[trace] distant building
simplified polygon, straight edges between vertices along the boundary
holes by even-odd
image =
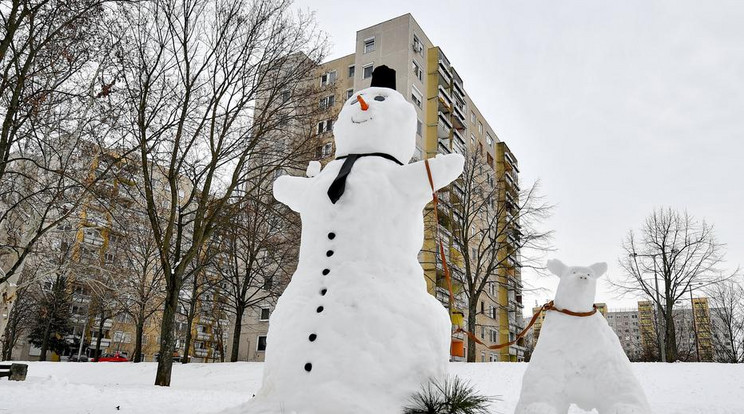
[[[641,334],[638,314],[638,310],[632,309],[630,310],[624,310],[610,311],[606,313],[605,317],[609,325],[618,337],[621,345],[626,354],[631,361],[638,361],[642,360]]]

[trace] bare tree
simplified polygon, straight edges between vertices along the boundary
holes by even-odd
[[[737,363],[744,362],[744,288],[738,280],[728,280],[710,286],[707,291],[712,302],[711,311],[713,343],[717,360],[721,362]]]
[[[704,221],[700,222],[685,212],[679,212],[668,208],[655,210],[646,220],[638,235],[631,229],[623,243],[624,256],[619,259],[619,263],[625,271],[625,275],[610,281],[618,291],[647,297],[655,303],[660,321],[657,333],[660,337],[662,360],[669,361],[676,361],[678,357],[674,311],[675,302],[684,298],[692,288],[712,286],[728,278],[721,275],[717,268],[723,259],[723,246],[716,240],[713,227]]]
[[[184,286],[179,298],[181,305],[180,309],[184,311],[182,315],[186,320],[186,328],[184,334],[184,354],[180,361],[185,364],[190,362],[190,350],[193,344],[192,329],[197,312],[204,312],[205,309],[198,308],[210,308],[212,300],[219,286],[215,284],[217,278],[210,275],[209,269],[212,267],[212,262],[216,254],[217,245],[214,238],[211,238],[205,242],[202,251],[197,258],[192,261],[186,274]]]
[[[234,204],[231,209],[233,213],[226,217],[227,222],[219,234],[222,244],[220,260],[216,261],[217,270],[226,286],[224,290],[227,301],[227,309],[234,317],[233,337],[230,360],[235,363],[238,359],[243,320],[246,310],[274,304],[286,285],[295,265],[299,247],[299,220],[283,205],[274,199],[270,189],[271,180],[266,180],[263,184],[256,185],[254,191]]]
[[[2,349],[1,360],[11,360],[13,348],[16,346],[18,339],[28,334],[30,329],[33,324],[33,320],[35,309],[35,304],[33,290],[33,286],[23,283],[25,279],[33,279],[34,275],[25,275],[29,271],[27,267],[20,279],[21,285],[14,293],[14,299],[15,304],[10,311],[8,315],[8,319],[2,339]]]
[[[258,171],[251,168],[250,159],[261,157],[261,164],[282,168],[295,157],[293,147],[266,145],[268,139],[285,130],[291,134],[291,125],[307,125],[309,110],[302,110],[304,101],[317,105],[317,99],[306,99],[314,92],[307,82],[323,53],[323,40],[318,38],[311,17],[291,13],[289,1],[155,0],[121,8],[119,24],[112,28],[123,40],[118,55],[119,101],[127,110],[122,129],[137,144],[147,214],[156,242],[166,287],[160,339],[161,348],[155,385],[170,385],[174,344],[174,324],[179,296],[190,268],[217,229],[223,212],[236,191],[253,192],[242,184]],[[289,134],[281,144],[295,145]]]
[[[162,308],[164,284],[162,268],[157,254],[157,244],[144,214],[134,210],[121,219],[128,221],[122,225],[125,247],[119,251],[125,262],[123,278],[120,284],[120,291],[118,296],[122,312],[128,315],[133,319],[135,326],[135,346],[132,358],[132,362],[140,362],[142,358],[142,352],[144,328],[150,317]]]
[[[455,282],[461,285],[467,308],[467,330],[474,334],[478,326],[476,316],[482,312],[478,305],[485,294],[496,303],[503,303],[497,296],[505,291],[521,298],[523,286],[516,274],[521,268],[541,267],[539,258],[550,249],[551,231],[541,231],[538,225],[551,214],[552,206],[544,201],[539,192],[539,182],[521,189],[514,183],[510,184],[506,181],[513,178],[505,166],[501,176],[474,147],[466,153],[466,160],[463,174],[443,200],[453,208],[449,211],[444,209],[439,212],[440,222],[452,231],[451,246],[462,255],[462,260],[451,257],[449,261],[454,264],[452,277]],[[467,362],[474,362],[476,357],[476,342],[469,336],[467,346]],[[504,308],[509,312],[515,309]]]
[[[44,234],[69,215],[95,182],[77,162],[84,142],[86,147],[115,143],[107,128],[99,120],[102,114],[97,110],[99,98],[106,96],[107,86],[101,77],[102,70],[109,62],[108,55],[111,45],[101,41],[99,34],[107,18],[104,6],[108,1],[90,0],[72,2],[52,0],[13,0],[0,6],[0,17],[4,23],[0,41],[0,63],[3,75],[0,81],[0,112],[2,120],[0,133],[0,289],[6,288],[4,281],[13,282],[21,272],[24,261]]]

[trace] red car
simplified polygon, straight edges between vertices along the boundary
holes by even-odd
[[[103,356],[98,359],[98,362],[127,362],[129,361],[126,356],[123,355],[117,352],[118,353],[112,354],[114,355],[108,354]]]

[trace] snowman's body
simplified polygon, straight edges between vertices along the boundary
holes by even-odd
[[[590,316],[580,317],[549,310],[541,329],[539,339],[523,378],[521,394],[515,414],[566,414],[573,403],[583,410],[596,409],[599,414],[651,414],[644,392],[632,372],[630,363],[617,337],[600,312],[596,312]],[[606,263],[596,264],[589,267],[568,267],[556,260],[551,260],[547,267],[561,279],[555,299],[555,307],[576,312],[587,312],[591,310],[595,295],[596,281],[606,270]]]
[[[423,242],[423,208],[432,196],[423,162],[401,166],[380,156],[367,156],[357,160],[347,178],[345,192],[334,204],[327,193],[344,160],[331,161],[320,174],[310,178],[283,176],[274,184],[275,197],[301,214],[303,228],[298,268],[270,318],[263,386],[248,407],[248,413],[300,413],[305,414],[398,413],[408,397],[428,380],[445,375],[449,354],[450,323],[446,310],[426,289],[426,283],[417,256]],[[462,170],[462,157],[440,157],[430,160],[435,188],[439,188],[454,180]],[[391,128],[390,134],[411,134],[407,136],[377,136],[378,141],[395,139],[406,143],[403,153],[390,146],[382,150],[405,162],[415,131],[415,112],[412,125],[409,119],[412,108],[402,106],[406,120],[402,130]],[[350,100],[340,114],[336,129],[337,149],[339,139],[351,138],[358,121],[343,123],[359,115],[359,109]],[[388,90],[385,94],[392,105],[408,104],[397,92]],[[383,88],[371,88],[359,93],[373,95]],[[383,109],[369,116],[382,118]]]

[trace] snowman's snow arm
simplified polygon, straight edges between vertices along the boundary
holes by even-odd
[[[282,175],[276,179],[273,185],[273,194],[275,199],[289,207],[296,212],[300,212],[302,201],[305,197],[305,193],[309,184],[309,178],[292,176],[286,175]]]
[[[394,184],[398,187],[401,192],[410,194],[416,199],[420,199],[425,202],[430,201],[432,190],[429,181],[424,160],[415,163],[409,164],[395,170],[393,180]],[[440,154],[433,158],[428,159],[435,191],[440,189],[447,185],[459,177],[463,170],[464,166],[464,157],[459,154],[450,154],[444,155]]]

